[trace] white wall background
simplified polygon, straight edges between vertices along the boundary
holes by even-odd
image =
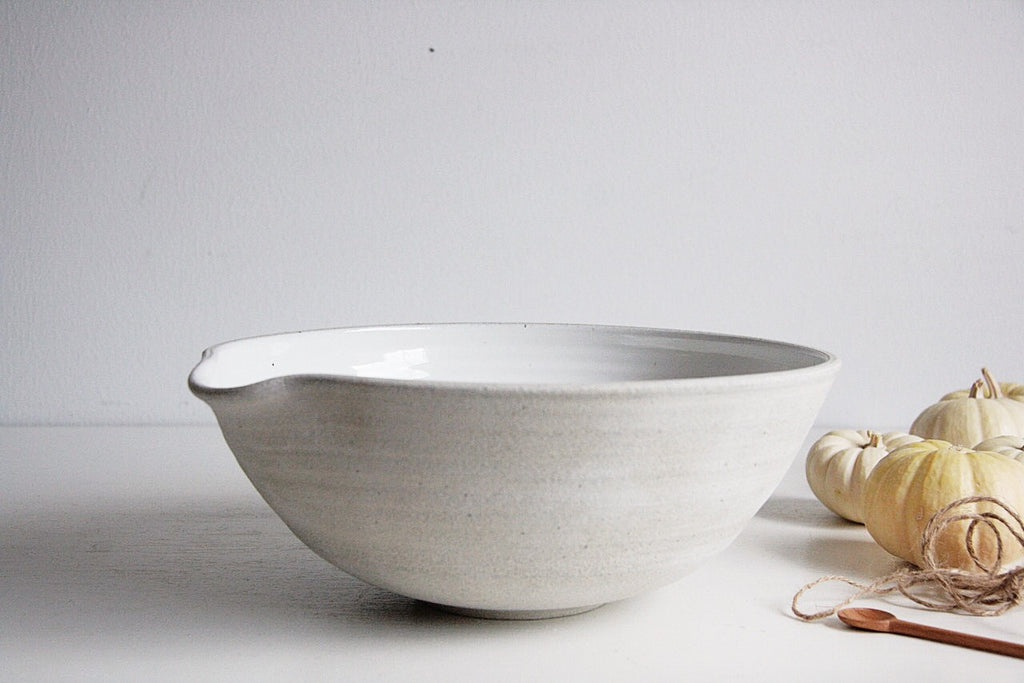
[[[1007,380],[1024,380],[1024,2],[486,2],[52,2],[3,0],[0,4],[0,423],[164,423],[212,421],[212,413],[186,391],[185,378],[203,347],[226,339],[286,330],[375,323],[453,320],[567,321],[677,327],[781,338],[833,350],[846,365],[819,419],[856,427],[904,425],[944,391],[970,384],[983,363]]]

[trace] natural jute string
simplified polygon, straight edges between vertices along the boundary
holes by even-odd
[[[930,609],[949,611],[957,610],[973,615],[994,617],[1024,602],[1024,565],[1002,570],[1004,551],[1002,535],[997,532],[1000,527],[1005,529],[1024,548],[1024,522],[1019,514],[1000,500],[986,496],[972,496],[957,500],[945,506],[931,517],[921,536],[923,565],[919,568],[909,564],[869,583],[861,583],[842,576],[824,576],[806,585],[795,594],[791,607],[794,614],[803,620],[812,621],[833,615],[840,609],[861,598],[884,595],[898,592],[914,602]],[[964,540],[967,553],[978,570],[974,572],[939,567],[935,559],[935,541],[947,526],[961,521],[968,521]],[[801,610],[797,604],[807,591],[825,582],[843,582],[857,590],[847,599],[827,609],[809,613]],[[973,540],[980,527],[989,529],[996,537],[996,557],[988,566],[977,556]],[[1000,510],[991,512],[955,512],[958,508],[980,502],[990,503]]]

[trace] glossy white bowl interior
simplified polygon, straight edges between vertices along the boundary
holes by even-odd
[[[728,545],[777,486],[814,420],[840,364],[829,353],[778,342],[681,331],[583,325],[447,324],[341,329],[275,335],[224,343],[208,349],[190,377],[190,388],[213,408],[229,445],[254,486],[301,540],[330,562],[374,585],[478,617],[532,618],[573,613],[673,582]]]
[[[298,332],[242,340],[214,346],[192,376],[193,383],[212,389],[237,387],[287,375],[320,375],[490,385],[540,384],[567,385],[704,378],[795,370],[822,365],[830,356],[814,350],[775,342],[726,336],[661,330],[603,326],[515,324],[448,324],[355,328]]]

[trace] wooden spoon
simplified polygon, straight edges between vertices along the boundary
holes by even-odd
[[[882,610],[867,608],[847,608],[839,611],[836,615],[847,625],[860,629],[911,636],[1020,658],[1024,658],[1024,644],[1010,642],[903,621],[892,614]]]

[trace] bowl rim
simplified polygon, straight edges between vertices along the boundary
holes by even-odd
[[[811,346],[761,337],[675,328],[609,324],[533,322],[435,322],[401,323],[314,328],[240,337],[206,347],[188,377],[188,386],[191,392],[202,399],[235,395],[270,383],[293,382],[329,382],[420,391],[435,390],[485,394],[544,395],[572,395],[703,392],[803,383],[834,376],[842,364],[837,355]],[[434,327],[539,327],[603,331],[627,334],[655,335],[773,347],[814,358],[818,361],[799,368],[698,377],[562,382],[467,381],[424,378],[415,380],[330,373],[288,373],[234,386],[212,386],[198,380],[198,371],[217,351],[227,346],[305,334],[408,329],[426,329]]]

